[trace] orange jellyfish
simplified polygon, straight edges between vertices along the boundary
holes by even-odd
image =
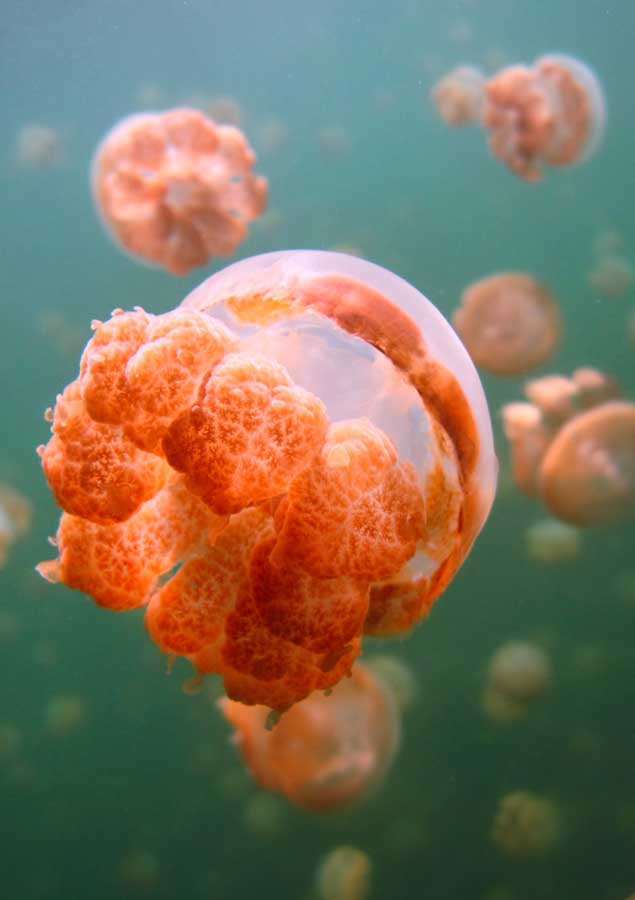
[[[463,65],[455,68],[448,73],[433,87],[431,95],[439,114],[446,124],[453,126],[461,126],[476,122],[480,117],[484,94],[485,77],[481,71],[473,66]]]
[[[558,344],[562,328],[559,307],[549,291],[531,276],[523,273],[505,272],[487,277],[473,283],[463,293],[460,306],[453,314],[452,321],[477,366],[495,375],[516,375],[530,371],[546,361],[554,352]]]
[[[252,173],[255,156],[241,131],[230,125],[219,125],[195,109],[181,108],[160,113],[131,115],[119,122],[102,140],[93,159],[91,177],[95,205],[106,230],[124,250],[146,262],[164,267],[173,274],[185,275],[194,267],[205,265],[215,255],[230,256],[247,235],[247,223],[261,214],[266,207],[267,180]]]
[[[572,57],[563,55],[550,55],[539,58],[532,66],[516,65],[502,69],[486,83],[481,124],[490,132],[490,149],[516,175],[530,183],[542,180],[544,166],[560,167],[574,164],[587,160],[600,143],[605,127],[606,111],[602,88],[596,75],[586,64]]]
[[[39,564],[40,574],[89,594],[98,605],[117,610],[146,606],[146,630],[162,652],[187,657],[199,673],[220,675],[232,700],[283,710],[317,690],[330,689],[351,671],[365,634],[384,636],[405,633],[426,616],[467,555],[488,514],[495,489],[497,467],[487,406],[476,370],[455,333],[430,302],[399,277],[364,260],[333,253],[294,250],[247,259],[220,272],[202,284],[176,310],[163,314],[116,310],[109,321],[93,323],[94,333],[84,352],[78,378],[63,391],[49,416],[54,434],[40,452],[46,476],[63,512],[56,539],[57,558]]]
[[[392,693],[370,669],[358,662],[349,678],[343,679],[329,695],[316,693],[286,711],[272,728],[267,728],[269,709],[261,706],[248,706],[225,699],[220,701],[221,710],[235,729],[237,743],[249,769],[263,787],[281,793],[298,806],[317,812],[326,812],[347,806],[361,797],[385,775],[393,760],[399,743],[400,719]]]
[[[635,517],[635,404],[615,401],[602,404],[573,418],[557,434],[546,452],[540,471],[540,495],[550,511],[560,519],[582,527]]]

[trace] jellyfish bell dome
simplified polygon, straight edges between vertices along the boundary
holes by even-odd
[[[611,401],[599,405],[573,418],[563,426],[550,445],[542,462],[539,479],[540,494],[547,507],[558,518],[575,525],[588,526],[635,517],[635,404],[619,401]]]

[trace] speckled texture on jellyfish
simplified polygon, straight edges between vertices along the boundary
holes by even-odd
[[[395,275],[363,260],[332,253],[293,251],[252,258],[225,269],[202,284],[176,310],[156,317],[138,307],[98,323],[82,357],[79,376],[59,397],[52,417],[53,435],[41,452],[45,473],[64,512],[57,536],[58,558],[39,565],[41,575],[84,591],[100,604],[117,610],[147,605],[146,625],[152,639],[165,652],[187,657],[200,672],[221,674],[229,698],[283,710],[317,690],[331,688],[352,670],[364,634],[388,635],[406,632],[426,614],[457,571],[487,517],[493,499],[497,469],[488,410],[475,367],[448,323],[422,295]]]
[[[247,235],[247,223],[261,214],[267,205],[267,180],[251,173],[256,157],[242,132],[232,125],[219,125],[198,111],[185,107],[162,112],[131,115],[121,121],[104,137],[97,150],[92,164],[91,179],[95,204],[105,228],[127,252],[147,262],[162,266],[173,274],[182,275],[208,262],[212,256],[230,256]]]

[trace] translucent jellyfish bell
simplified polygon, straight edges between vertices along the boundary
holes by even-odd
[[[116,310],[107,322],[98,322],[82,356],[79,377],[57,397],[49,443],[40,449],[44,472],[64,512],[56,538],[58,558],[39,565],[42,576],[84,591],[102,606],[122,610],[147,605],[146,627],[163,652],[187,656],[199,672],[220,674],[231,699],[283,710],[315,691],[331,688],[349,673],[361,649],[362,635],[402,634],[423,618],[454,576],[487,518],[495,490],[497,468],[486,401],[474,365],[450,325],[418,291],[391,273],[363,260],[335,253],[291,251],[248,259],[216,274],[188,296],[180,307],[165,314]]]

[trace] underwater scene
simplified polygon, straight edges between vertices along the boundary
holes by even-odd
[[[635,900],[635,131],[633,124],[635,5],[625,0],[322,0],[109,0],[26,0],[2,10],[0,72],[5,113],[0,147],[3,425],[0,442],[0,803],[3,815],[0,873],[3,895],[24,900],[252,900]]]

